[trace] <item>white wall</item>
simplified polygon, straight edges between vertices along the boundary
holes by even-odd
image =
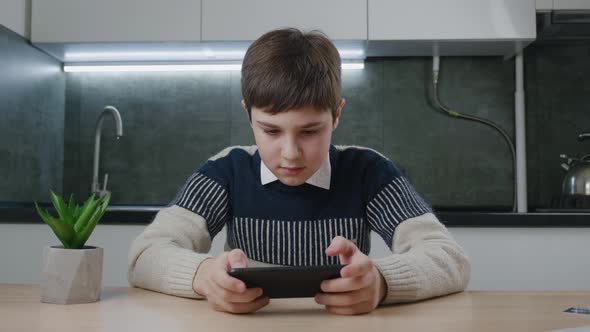
[[[0,24],[13,31],[30,40],[30,28],[31,6],[31,0],[0,0]]]
[[[472,276],[469,289],[476,290],[590,290],[590,228],[450,228],[451,233],[470,255],[472,262]],[[40,224],[0,224],[0,283],[40,283],[41,258],[42,248],[47,245],[55,245],[57,242],[47,225]],[[109,225],[98,225],[88,244],[104,247],[103,286],[127,286],[126,276],[127,256],[130,243],[142,230],[145,226]],[[373,246],[371,256],[377,257],[387,254],[387,248],[379,237],[373,234]],[[220,253],[226,238],[224,233],[214,239],[212,253]]]

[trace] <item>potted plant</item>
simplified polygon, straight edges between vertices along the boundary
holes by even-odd
[[[109,204],[110,194],[97,198],[93,195],[81,206],[77,205],[72,194],[67,205],[62,198],[51,191],[50,195],[52,203],[59,217],[55,218],[46,210],[42,210],[35,201],[35,204],[38,214],[50,227],[63,245],[44,247],[41,292],[41,302],[47,303],[68,304],[96,302],[100,299],[103,257],[103,248],[84,245]]]

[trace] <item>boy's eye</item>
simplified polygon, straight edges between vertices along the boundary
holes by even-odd
[[[269,135],[275,135],[279,133],[279,131],[275,129],[265,129],[264,132]]]
[[[315,130],[307,130],[303,131],[303,134],[306,135],[313,135],[317,133],[319,131]]]

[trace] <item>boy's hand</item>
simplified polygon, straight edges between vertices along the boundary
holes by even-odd
[[[232,313],[249,313],[254,312],[267,305],[269,302],[269,297],[261,297],[262,293],[262,288],[253,288],[247,289],[245,284],[240,280],[232,277],[226,272],[232,268],[237,268],[246,267],[248,260],[244,252],[238,249],[234,249],[219,256],[214,258],[207,259],[201,263],[193,281],[193,288],[195,292],[207,298],[208,302],[213,309],[219,311],[224,311]]]
[[[315,299],[317,303],[324,305],[329,312],[337,314],[350,315],[366,313],[373,311],[385,296],[387,289],[383,276],[373,264],[372,260],[358,249],[355,244],[341,236],[337,236],[332,241],[330,245],[326,250],[327,256],[334,256],[339,255],[341,264],[347,264],[340,272],[341,278],[323,281],[321,285],[322,293],[316,295]]]

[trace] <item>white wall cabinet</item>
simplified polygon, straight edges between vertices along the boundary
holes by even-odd
[[[28,39],[30,38],[30,8],[31,0],[2,0],[0,7],[0,24],[24,37]]]
[[[525,37],[535,38],[535,0],[502,1],[494,0],[451,0],[443,1],[421,0],[369,0],[369,40],[439,40],[518,39]]]
[[[536,7],[537,11],[565,10],[590,10],[590,0],[536,0]]]
[[[367,40],[367,0],[300,0],[296,1],[280,0],[203,0],[202,32],[202,41],[250,41],[254,40],[264,33],[273,29],[284,27],[294,27],[306,30],[317,29],[321,30],[334,40]]]
[[[31,41],[63,62],[155,61],[234,60],[236,54],[243,54],[248,44],[267,31],[283,27],[295,27],[306,31],[317,29],[327,34],[341,51],[344,59],[362,58],[366,56],[493,55],[511,56],[526,46],[536,38],[535,14],[537,3],[544,0],[324,0],[167,0],[32,0],[32,30]]]
[[[536,0],[501,1],[497,0],[450,0],[444,1],[422,0],[368,0],[368,22],[369,40],[367,54],[396,55],[511,55],[523,48],[536,38]]]
[[[590,0],[553,0],[553,9],[556,10],[590,10]]]
[[[553,8],[553,0],[536,0],[536,8],[537,12],[542,12],[551,11]]]
[[[201,0],[169,0],[165,1],[155,0],[50,0],[33,0],[32,7],[32,31],[31,41],[35,43],[58,43],[125,42],[200,41],[201,13]]]

